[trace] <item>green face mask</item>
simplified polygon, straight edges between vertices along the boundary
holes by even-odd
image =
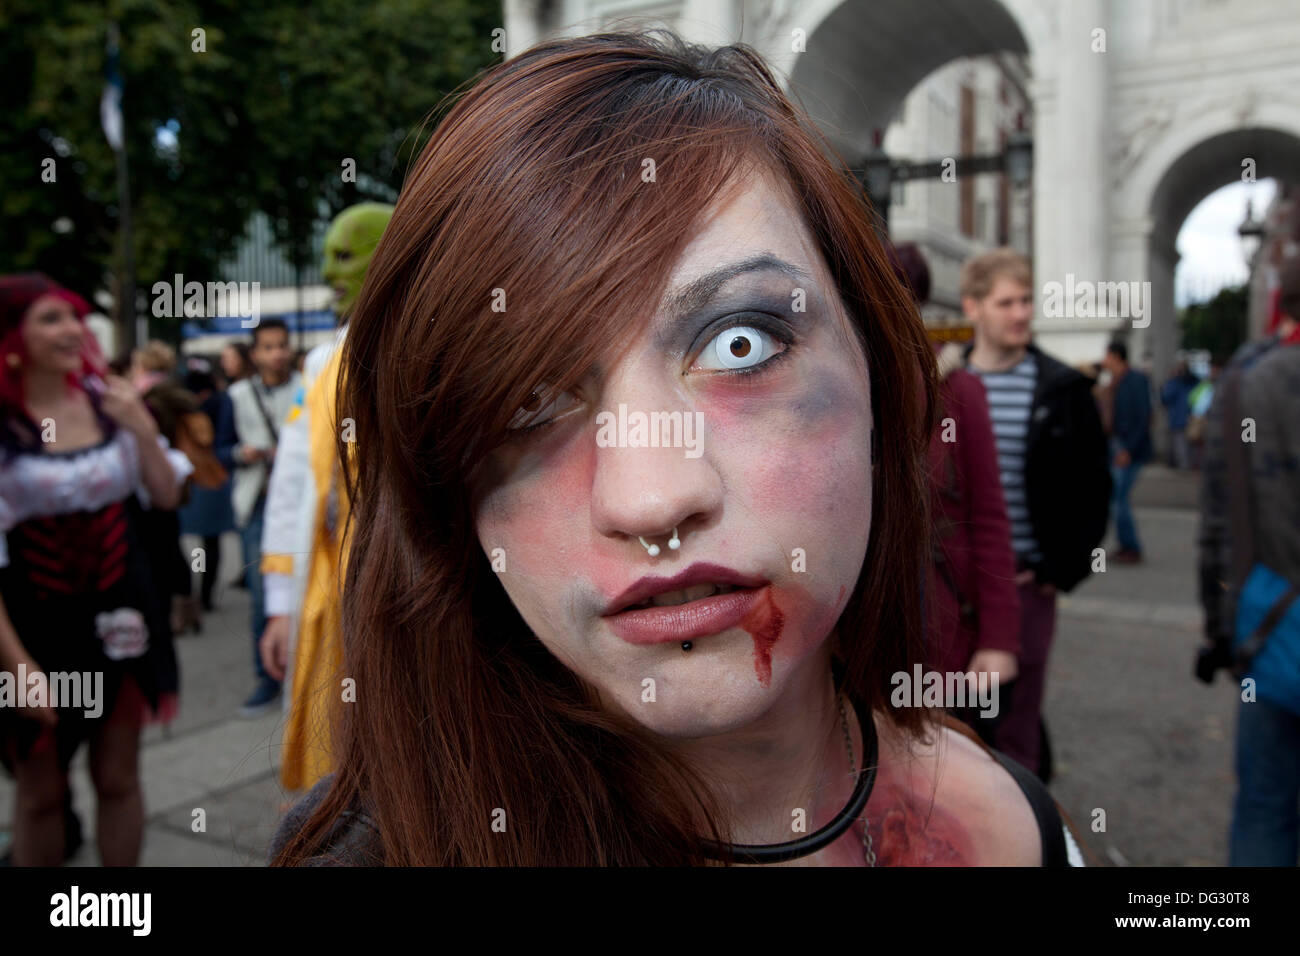
[[[393,213],[394,206],[378,203],[361,203],[345,209],[332,221],[324,239],[324,261],[322,272],[323,279],[335,292],[333,307],[336,314],[345,319],[350,315],[359,293],[375,248]]]

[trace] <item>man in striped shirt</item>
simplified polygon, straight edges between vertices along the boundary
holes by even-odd
[[[980,377],[986,389],[997,448],[998,463],[1017,562],[1017,580],[1021,601],[1021,651],[1018,676],[1004,702],[1005,716],[994,736],[997,747],[1046,779],[1049,771],[1043,760],[1040,721],[1047,661],[1054,629],[1056,591],[1069,591],[1091,572],[1093,553],[1105,533],[1112,487],[1106,441],[1088,378],[1037,349],[1032,342],[1033,296],[1029,261],[1012,249],[999,249],[966,262],[962,275],[963,310],[975,329],[975,341],[967,352],[968,369]]]

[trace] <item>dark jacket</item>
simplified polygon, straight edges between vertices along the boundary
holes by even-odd
[[[1161,401],[1167,411],[1169,428],[1175,432],[1184,430],[1187,426],[1190,415],[1189,395],[1200,381],[1196,376],[1188,372],[1168,379],[1161,389]]]
[[[236,430],[233,406],[227,390],[219,390],[213,392],[207,401],[214,404],[217,411],[212,417],[215,430],[214,452],[223,466],[233,474],[238,465],[234,458],[234,450],[240,440]]]
[[[301,865],[315,867],[348,866],[384,866],[384,853],[382,839],[372,818],[358,806],[342,814],[332,827],[324,842],[326,847],[320,854],[310,857]],[[290,808],[278,825],[268,850],[268,862],[273,861],[290,839],[303,827],[326,796],[333,783],[334,775],[328,774]]]
[[[1025,470],[1027,500],[1033,532],[1042,558],[1033,568],[1037,582],[1053,584],[1058,590],[1069,592],[1091,572],[1092,553],[1104,538],[1108,521],[1112,484],[1108,444],[1092,392],[1093,380],[1046,354],[1031,344],[1027,350],[1036,362],[1036,381],[1029,424]],[[973,347],[966,346],[967,361]]]
[[[1224,370],[1207,417],[1200,506],[1199,551],[1200,597],[1205,612],[1206,638],[1230,646],[1235,626],[1237,594],[1249,569],[1257,560],[1293,582],[1300,582],[1300,458],[1296,446],[1296,422],[1300,420],[1300,344],[1284,345],[1272,339],[1243,345]],[[1254,442],[1241,442],[1242,422],[1224,422],[1230,379],[1239,379],[1239,414],[1255,423]],[[1237,485],[1228,466],[1229,442],[1239,443],[1245,449],[1249,488]],[[1243,501],[1243,515],[1252,515],[1252,548],[1234,539],[1233,500]],[[1238,526],[1235,531],[1239,536],[1248,530]]]
[[[1134,464],[1144,464],[1152,458],[1152,445],[1150,431],[1151,405],[1149,380],[1142,372],[1129,368],[1118,381],[1115,389],[1112,434],[1117,443],[1129,453]]]

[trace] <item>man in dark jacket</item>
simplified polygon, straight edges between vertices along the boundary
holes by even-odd
[[[1300,367],[1300,258],[1283,263],[1277,310],[1268,339],[1245,343],[1227,366],[1215,392],[1206,425],[1199,544],[1200,597],[1205,613],[1207,645],[1198,657],[1196,676],[1209,683],[1218,667],[1233,667],[1239,593],[1254,566],[1262,565],[1300,588]],[[1300,712],[1234,685],[1239,698],[1236,743],[1237,794],[1234,803],[1229,843],[1230,866],[1295,866],[1300,855]],[[1269,640],[1277,640],[1280,621]]]
[[[1033,298],[1029,261],[1012,249],[999,249],[966,262],[962,275],[963,310],[975,328],[975,342],[967,351],[968,368],[985,382],[996,443],[1001,481],[1011,527],[1021,605],[1021,650],[1018,678],[1004,699],[1005,716],[997,731],[996,746],[1045,778],[1050,774],[1042,753],[1041,709],[1048,656],[1054,630],[1056,590],[1069,591],[1090,573],[1094,550],[1105,535],[1111,490],[1106,443],[1089,378],[1040,351],[1032,343]]]
[[[1170,435],[1169,465],[1182,471],[1191,467],[1191,461],[1187,430],[1190,417],[1189,398],[1194,388],[1199,384],[1199,380],[1189,369],[1185,361],[1180,361],[1169,378],[1164,384],[1160,394],[1161,403],[1165,407]]]
[[[1127,347],[1120,341],[1109,343],[1103,365],[1110,372],[1113,406],[1110,446],[1115,524],[1120,547],[1114,558],[1117,562],[1131,564],[1142,560],[1141,548],[1129,498],[1141,467],[1152,458],[1152,444],[1150,432],[1151,403],[1149,381],[1144,374],[1129,367]]]

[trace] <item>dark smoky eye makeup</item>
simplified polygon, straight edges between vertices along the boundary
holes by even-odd
[[[748,326],[760,329],[788,346],[796,344],[801,336],[818,318],[821,297],[811,288],[805,288],[802,304],[804,311],[795,312],[793,290],[780,294],[745,294],[729,295],[676,321],[657,337],[662,348],[685,358],[694,358],[712,338],[731,327]]]
[[[733,328],[746,327],[755,328],[768,333],[786,345],[794,344],[797,335],[792,323],[777,316],[753,311],[745,311],[729,315],[711,324],[701,332],[687,356],[697,356],[699,352],[721,333]]]

